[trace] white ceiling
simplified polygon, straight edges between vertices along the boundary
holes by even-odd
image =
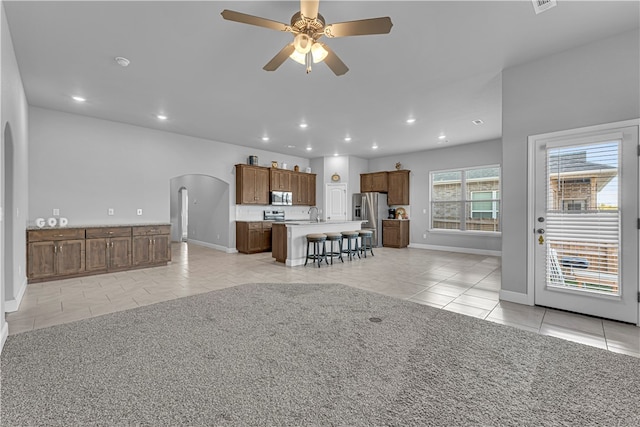
[[[337,77],[323,64],[315,64],[310,75],[305,74],[304,67],[288,59],[275,73],[261,69],[293,37],[289,34],[223,20],[220,11],[230,9],[287,23],[299,8],[298,1],[170,2],[166,1],[46,2],[4,1],[5,8],[29,104],[37,106],[309,158],[339,154],[370,158],[440,147],[438,136],[445,133],[449,146],[501,137],[501,70],[639,27],[639,3],[635,1],[558,1],[558,6],[536,16],[531,1],[335,1],[321,0],[320,11],[328,23],[390,15],[394,25],[390,34],[324,39],[351,69],[346,75]],[[130,59],[131,65],[124,69],[114,62],[116,55]],[[88,99],[82,105],[69,98],[75,94]],[[163,123],[154,118],[159,112],[170,117]],[[404,122],[410,115],[417,119],[411,126]],[[484,120],[483,126],[471,124],[474,119]],[[304,130],[298,127],[302,120],[310,125]],[[271,140],[265,143],[260,138],[266,134]],[[352,136],[352,142],[344,142],[345,135]]]

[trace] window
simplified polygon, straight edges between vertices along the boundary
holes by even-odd
[[[500,166],[490,166],[458,170],[435,171],[430,174],[431,182],[431,230],[437,229],[467,231],[494,232],[500,232]]]

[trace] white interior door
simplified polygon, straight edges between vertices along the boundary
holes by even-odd
[[[338,184],[326,184],[326,221],[343,221],[347,220],[347,184],[340,183]]]
[[[638,323],[638,180],[638,128],[634,126],[599,132],[534,141],[534,187],[535,195],[533,240],[534,262],[534,304],[633,323]]]

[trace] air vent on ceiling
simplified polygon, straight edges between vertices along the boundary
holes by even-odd
[[[534,8],[536,14],[539,14],[557,5],[556,0],[532,0],[532,1]]]

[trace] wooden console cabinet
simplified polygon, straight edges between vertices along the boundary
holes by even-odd
[[[171,259],[170,238],[170,225],[156,225],[152,226],[113,226],[80,228],[34,229],[27,229],[27,277],[29,283],[105,273],[166,264]]]
[[[238,252],[247,254],[271,251],[272,243],[272,222],[264,221],[255,221],[251,222],[243,221],[236,221],[236,247]]]
[[[382,220],[383,234],[383,247],[403,248],[409,246],[409,220]]]

